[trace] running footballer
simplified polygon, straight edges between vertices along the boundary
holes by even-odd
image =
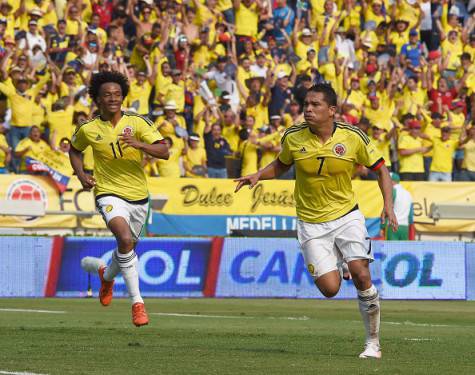
[[[138,115],[121,111],[122,102],[127,95],[129,88],[127,78],[119,72],[107,71],[92,75],[89,92],[99,111],[99,115],[93,119],[78,126],[72,138],[72,146],[69,153],[71,164],[84,189],[94,189],[97,208],[117,241],[117,249],[113,252],[111,264],[107,267],[99,258],[87,257],[82,259],[81,264],[86,271],[98,273],[101,283],[99,298],[102,305],[107,306],[111,303],[114,279],[120,272],[123,276],[132,304],[132,321],[135,326],[147,325],[149,321],[139,289],[138,260],[134,250],[147,216],[148,204],[147,182],[141,164],[144,152],[156,158],[167,159],[169,155],[167,146],[161,142],[163,138],[148,119]],[[92,146],[94,158],[94,176],[84,173],[81,153],[87,146]]]
[[[366,333],[365,349],[358,357],[363,358],[381,358],[379,338],[380,312],[379,293],[370,280],[369,262],[374,260],[363,214],[359,211],[355,195],[352,190],[351,179],[355,164],[363,164],[378,174],[378,183],[384,199],[384,206],[381,218],[396,231],[398,223],[393,210],[392,189],[391,180],[382,156],[366,135],[356,127],[334,121],[334,117],[337,109],[337,95],[329,84],[317,84],[308,90],[304,103],[304,122],[291,127],[283,134],[281,151],[276,160],[254,174],[236,179],[236,192],[246,185],[252,188],[261,180],[273,179],[284,173],[294,164],[296,169],[295,196],[298,220],[297,231],[298,238],[308,270],[314,279],[316,285],[323,295],[330,298],[336,295],[340,289],[342,263],[346,262],[357,291],[360,311],[364,322]]]

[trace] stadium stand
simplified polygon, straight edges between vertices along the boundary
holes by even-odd
[[[169,161],[143,160],[148,175],[164,177],[206,177],[209,166],[218,177],[226,177],[227,171],[222,161],[224,156],[237,158],[242,173],[252,173],[275,157],[279,151],[281,134],[288,127],[303,120],[301,103],[310,84],[325,81],[331,83],[341,98],[337,118],[365,131],[380,148],[392,170],[400,173],[402,180],[475,181],[475,132],[472,112],[475,96],[475,34],[474,1],[383,0],[296,1],[276,0],[176,0],[96,0],[49,1],[45,0],[0,0],[0,173],[35,173],[24,162],[27,157],[34,158],[48,151],[66,154],[75,125],[96,115],[96,109],[87,94],[87,86],[92,73],[104,70],[118,70],[128,77],[131,87],[123,108],[149,117],[170,143],[172,151]],[[371,172],[362,166],[355,171],[355,179],[376,179]],[[86,150],[84,156],[87,169],[93,169],[90,152]]]

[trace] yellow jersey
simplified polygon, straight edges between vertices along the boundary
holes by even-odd
[[[295,164],[296,173],[295,194],[297,215],[300,220],[312,223],[319,223],[334,220],[351,211],[357,203],[352,187],[351,179],[355,164],[362,164],[375,171],[385,163],[381,154],[367,136],[360,130],[353,126],[338,122],[334,123],[333,135],[322,145],[317,136],[312,133],[307,123],[303,122],[287,129],[281,140],[282,149],[278,157],[280,161],[286,165]]]
[[[128,108],[134,108],[138,114],[143,115],[148,115],[149,111],[149,98],[152,90],[152,86],[147,80],[140,86],[137,81],[138,80],[133,80],[130,85],[129,91],[125,101]]]
[[[25,171],[27,170],[25,161],[27,157],[35,159],[39,155],[43,154],[47,150],[51,148],[45,141],[41,139],[37,142],[32,141],[29,137],[21,140],[15,148],[15,152],[19,152],[23,151],[29,147],[32,148],[22,156],[20,168],[21,171]]]
[[[471,139],[464,145],[464,149],[465,153],[464,154],[464,158],[463,167],[467,169],[468,171],[475,172],[475,140]]]
[[[180,158],[182,154],[182,148],[174,145],[169,150],[169,159],[167,160],[160,159],[157,161],[158,173],[160,177],[172,177],[177,178],[181,177],[180,162]]]
[[[248,140],[242,142],[240,147],[241,161],[242,159],[241,175],[244,176],[251,174],[256,173],[258,169],[258,159],[257,146]]]
[[[241,2],[239,8],[235,10],[235,34],[245,36],[252,37],[256,37],[258,33],[258,28],[259,14],[256,3],[252,3],[248,8]]]
[[[109,121],[105,121],[98,117],[78,126],[72,138],[72,146],[79,151],[83,151],[90,145],[93,151],[94,159],[94,175],[96,179],[95,196],[114,195],[129,201],[139,201],[148,198],[148,192],[145,175],[142,166],[143,152],[132,147],[128,147],[119,139],[119,135],[126,134],[134,135],[139,141],[152,144],[163,139],[161,135],[156,129],[153,123],[141,116],[135,114],[124,112],[120,120],[115,127]]]
[[[2,147],[9,148],[6,138],[4,134],[0,134],[0,168],[4,168],[5,166],[5,161],[7,153],[4,151]]]
[[[201,166],[206,165],[207,156],[206,153],[205,149],[199,147],[195,149],[189,148],[186,154],[183,159],[184,163],[186,164],[189,169],[191,169],[195,166]],[[186,178],[187,177],[196,177],[200,178],[205,176],[203,176],[195,175],[194,173],[187,171],[185,173]]]
[[[443,141],[440,137],[432,139],[433,147],[433,157],[432,162],[430,167],[430,171],[434,172],[451,173],[453,168],[453,155],[458,146],[458,141],[450,139]]]
[[[420,152],[418,152],[413,154],[405,156],[399,155],[400,167],[400,173],[424,173],[424,169],[423,154]],[[419,148],[423,146],[423,138],[414,138],[409,134],[405,133],[400,136],[398,143],[398,150],[405,149],[410,149]]]
[[[65,110],[50,112],[47,115],[47,121],[49,125],[50,132],[49,136],[51,142],[53,135],[55,142],[53,146],[59,146],[60,140],[66,136],[70,140],[74,132],[73,119],[74,111],[74,107],[70,105]]]

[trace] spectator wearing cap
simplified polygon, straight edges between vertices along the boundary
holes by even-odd
[[[91,35],[91,34],[95,36],[95,39],[99,39],[98,40],[101,46],[105,46],[107,42],[108,36],[107,38],[107,33],[100,25],[100,16],[97,14],[93,13],[91,16],[91,20],[88,26],[87,31],[87,35]]]
[[[401,134],[398,141],[398,150],[400,165],[399,173],[400,171],[401,180],[406,181],[408,180],[413,181],[422,181],[425,179],[423,155],[430,149],[423,146],[423,138],[421,132],[421,122],[415,119],[410,121],[409,122],[409,132]]]
[[[8,169],[7,167],[11,160],[11,148],[6,139],[5,134],[6,130],[3,124],[4,123],[0,123],[0,174],[4,174],[8,173]]]
[[[130,86],[128,94],[125,100],[125,106],[139,114],[145,116],[149,115],[149,100],[152,89],[153,82],[155,81],[155,78],[151,68],[148,56],[145,60],[147,68],[147,71],[141,71],[137,72],[136,77],[130,82]]]
[[[374,22],[375,26],[382,22],[389,22],[390,20],[383,10],[383,2],[380,0],[372,0],[371,2],[363,1],[362,4],[364,15],[365,22]]]
[[[200,136],[195,133],[191,133],[188,139],[189,146],[183,158],[183,164],[185,171],[185,177],[207,177],[207,161],[206,152],[204,148],[199,146],[200,140]]]
[[[422,45],[419,40],[419,33],[416,29],[412,29],[409,33],[409,43],[405,43],[401,48],[400,61],[401,65],[405,68],[405,73],[407,77],[417,76],[421,71]]]
[[[29,131],[28,137],[24,138],[18,143],[14,149],[16,158],[21,158],[20,173],[27,173],[26,161],[25,161],[27,157],[35,158],[38,155],[42,154],[51,147],[41,138],[41,132],[38,126],[32,126]]]
[[[398,221],[398,231],[393,231],[387,227],[386,223],[381,225],[381,234],[385,240],[392,241],[390,240],[399,241],[415,240],[410,235],[410,226],[413,226],[414,220],[413,200],[411,195],[400,183],[400,177],[397,173],[391,172],[390,174],[392,182],[393,190],[392,192],[394,212]]]
[[[394,46],[394,51],[395,49],[396,54],[399,54],[401,50],[403,45],[409,42],[409,22],[404,19],[399,18],[395,20],[395,26],[389,35],[388,40],[390,44]]]
[[[316,52],[318,50],[317,33],[312,31],[308,28],[303,28],[300,32],[299,29],[301,23],[296,23],[294,30],[292,34],[292,40],[295,53],[301,60],[307,60],[307,53],[309,48],[313,48]]]
[[[41,34],[38,29],[38,22],[35,20],[30,20],[28,23],[28,30],[26,34],[25,33],[25,38],[20,39],[18,43],[18,48],[27,50],[32,51],[35,46],[39,45],[43,52],[46,52],[47,46],[45,40]]]
[[[276,80],[272,85],[271,92],[270,100],[268,110],[269,116],[278,115],[282,115],[286,110],[291,101],[292,93],[291,85],[293,84],[292,79],[295,80],[295,75],[293,74],[292,78],[289,78],[286,73],[281,71],[282,72],[277,73]]]
[[[461,140],[461,144],[463,148],[464,152],[464,161],[463,166],[464,170],[460,177],[460,180],[465,181],[470,181],[475,182],[475,126],[471,125],[473,126],[467,127],[466,132]]]
[[[219,56],[217,59],[216,66],[212,68],[209,72],[205,73],[204,78],[209,80],[213,80],[216,82],[216,86],[223,92],[225,91],[229,94],[234,88],[234,83],[232,79],[226,71],[226,66],[228,63],[228,56]],[[231,98],[229,96],[229,101]]]
[[[442,128],[439,136],[429,140],[431,141],[433,150],[433,156],[430,168],[429,181],[443,181],[448,182],[452,181],[453,159],[453,155],[455,151],[459,146],[459,141],[457,140],[451,139],[451,128],[447,126]]]
[[[442,30],[441,35],[441,45],[442,53],[447,61],[446,64],[446,68],[444,71],[445,76],[450,78],[454,78],[460,63],[459,59],[463,52],[463,44],[458,32],[455,30],[450,30],[447,36]]]
[[[184,112],[185,98],[185,87],[184,83],[182,79],[182,72],[176,68],[171,71],[172,83],[168,87],[168,89],[165,95],[165,100],[168,101],[174,100],[177,106],[177,111],[180,115]]]
[[[177,137],[175,129],[177,127],[181,127],[184,131],[186,128],[185,119],[181,116],[177,115],[177,106],[175,101],[170,100],[165,103],[164,108],[164,115],[159,117],[155,120],[155,124],[160,133],[164,136],[168,136],[172,138],[175,142],[175,148],[178,144],[178,140],[174,139]]]
[[[12,114],[11,125],[9,133],[10,139],[10,144],[14,150],[22,138],[28,137],[31,126],[35,125],[32,118],[34,99],[38,94],[41,89],[49,79],[49,73],[40,79],[37,84],[32,87],[27,78],[23,76],[13,83],[8,84],[4,82],[0,82],[0,91],[9,98]]]
[[[218,123],[207,123],[204,132],[205,148],[207,156],[207,160],[208,176],[211,178],[227,178],[227,173],[225,160],[225,156],[233,154],[228,143],[222,135],[222,126]]]
[[[297,62],[296,66],[297,74],[306,75],[310,75],[312,70],[314,69],[314,67],[318,66],[317,55],[315,48],[311,47],[310,46],[307,50],[306,58],[301,60]]]
[[[71,37],[66,34],[66,20],[59,20],[57,24],[57,32],[49,40],[48,54],[50,55],[51,60],[57,64],[58,66],[62,66],[64,64],[66,55],[68,51],[72,50],[71,45]]]

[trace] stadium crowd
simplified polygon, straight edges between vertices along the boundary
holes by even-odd
[[[148,117],[166,139],[171,149],[169,160],[144,159],[144,169],[152,176],[175,177],[227,177],[252,173],[273,160],[280,150],[280,137],[291,125],[303,121],[302,106],[306,91],[314,82],[330,82],[340,97],[337,120],[359,127],[375,142],[393,171],[399,172],[402,180],[429,180],[434,181],[475,180],[475,1],[379,0],[174,0],[0,0],[0,172],[28,173],[24,160],[51,149],[66,155],[75,126],[95,116],[97,110],[87,94],[88,83],[93,72],[116,69],[128,77],[130,86],[123,108]],[[355,178],[376,179],[372,173],[362,166],[355,170]],[[85,168],[93,170],[93,157],[87,149],[84,153]]]

